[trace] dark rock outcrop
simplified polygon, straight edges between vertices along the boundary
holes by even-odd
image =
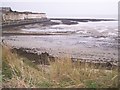
[[[14,48],[13,50],[12,48],[12,52],[15,52],[19,55],[28,59],[29,60],[30,60],[36,64],[40,64],[49,65],[49,61],[55,61],[55,58],[47,53],[47,52],[42,53],[39,55],[36,53],[31,52],[27,52],[24,48],[20,48],[18,49]]]
[[[63,24],[70,25],[74,24],[78,24],[78,22],[77,21],[67,20],[61,20]]]

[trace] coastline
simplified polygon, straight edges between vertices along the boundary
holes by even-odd
[[[61,58],[63,57],[56,57],[51,55],[47,52],[44,52],[40,54],[35,53],[34,50],[34,49],[30,51],[30,49],[20,48],[14,48],[10,50],[13,52],[15,52],[19,55],[28,59],[29,60],[30,60],[36,64],[39,65],[44,64],[45,65],[49,65],[49,61],[55,62],[56,59]],[[117,68],[118,67],[118,63],[117,65],[118,62],[114,63],[112,62],[114,61],[109,61],[95,60],[90,60],[79,58],[71,58],[69,57],[73,63],[78,62],[82,63],[80,64],[85,64],[85,63],[89,65],[94,65],[96,68],[99,67],[105,68],[109,70],[110,69]],[[66,56],[63,56],[64,59]]]
[[[21,20],[14,20],[2,22],[2,28],[12,27],[24,25],[35,24],[36,23],[43,24],[43,26],[46,25],[57,25],[61,24],[62,22],[62,24],[71,25],[78,24],[78,22],[93,22],[108,21],[118,21],[115,19],[78,19],[66,18],[68,19],[64,18],[45,18],[41,19],[35,19]],[[60,20],[61,22],[61,23],[59,22],[54,22],[51,20]]]
[[[92,30],[91,33],[92,35],[89,34],[90,32],[89,28],[88,31],[88,35],[80,32],[80,30],[78,31],[75,31],[73,27],[73,31],[68,31],[66,30],[68,29],[75,26],[78,30],[82,26],[78,27],[75,25],[81,25],[81,22],[80,24],[70,25],[63,24],[56,22],[50,21],[52,22],[47,22],[40,24],[31,24],[27,26],[22,26],[14,28],[14,27],[9,30],[9,28],[3,28],[3,36],[7,38],[3,38],[3,41],[5,41],[5,43],[11,45],[11,47],[19,49],[22,48],[25,50],[27,49],[31,52],[34,47],[33,53],[35,49],[36,50],[35,53],[42,53],[46,52],[52,56],[54,57],[58,57],[60,53],[60,56],[65,55],[63,56],[68,55],[75,60],[80,60],[88,62],[97,62],[104,63],[109,62],[114,65],[117,65],[117,56],[116,58],[117,53],[117,51],[116,53],[117,48],[115,44],[116,43],[115,41],[111,41],[111,38],[116,38],[113,36],[111,37],[103,34],[103,35],[98,32],[95,31],[97,30]],[[98,43],[98,46],[93,43],[96,42],[92,40],[97,40],[99,44],[100,43],[103,43],[103,47],[101,47]],[[89,44],[84,41],[85,40],[91,40],[94,42],[92,43],[90,42]],[[30,31],[28,30],[33,29],[34,31],[37,27],[38,32]],[[48,32],[39,32],[39,31],[43,29],[44,31],[48,30]],[[53,29],[54,31],[49,33],[49,29]],[[109,42],[106,42],[106,38],[110,38]],[[75,43],[71,43],[71,39],[74,41],[76,40],[76,42]],[[64,26],[59,27],[59,25],[66,25]],[[55,31],[59,29],[63,31]],[[93,46],[89,46],[90,43]],[[57,26],[53,27],[51,27],[55,25]],[[27,42],[23,40],[25,40],[26,38]],[[105,42],[106,43],[108,44],[106,46]],[[27,30],[29,31],[23,31],[26,30]],[[36,39],[37,37],[38,39],[38,40]],[[65,29],[66,31],[63,30]],[[110,31],[109,29],[109,31],[108,34]],[[104,41],[102,40],[105,39]],[[69,43],[64,43],[67,42]],[[70,42],[71,44],[69,45]],[[66,29],[65,27],[66,26]],[[41,28],[42,27],[44,28]],[[84,27],[83,28],[84,30]],[[66,39],[68,40],[65,40]],[[108,45],[110,46],[107,46]]]
[[[114,61],[107,61],[97,60],[93,60],[87,59],[89,60],[80,58],[74,58],[67,56],[63,55],[62,57],[58,56],[54,56],[47,52],[43,52],[38,54],[39,53],[36,53],[35,49],[23,48],[18,48],[12,47],[4,43],[2,45],[5,47],[9,48],[10,52],[12,53],[16,53],[19,57],[26,58],[28,60],[30,60],[30,62],[34,63],[34,64],[39,66],[40,65],[45,65],[49,66],[51,64],[48,62],[55,62],[57,60],[64,58],[69,58],[72,62],[73,63],[80,63],[81,65],[85,65],[87,64],[89,66],[94,66],[95,70],[96,69],[102,68],[107,70],[116,69],[118,68],[118,62],[114,63],[112,62]]]
[[[94,89],[96,87],[104,88],[109,87],[107,88],[113,87],[117,87],[118,85],[117,80],[118,82],[118,67],[114,66],[112,66],[108,63],[102,65],[98,63],[98,64],[89,63],[79,62],[70,61],[72,60],[68,58],[70,57],[62,58],[56,58],[56,60],[54,61],[49,61],[49,65],[45,65],[45,63],[48,63],[47,61],[42,61],[41,65],[40,63],[39,65],[25,57],[19,54],[15,50],[11,50],[9,47],[5,46],[3,46],[3,63],[2,68],[3,74],[2,72],[3,77],[2,78],[3,82],[2,87],[5,88],[14,88],[12,87],[19,88],[42,88],[40,87],[45,88],[88,88],[92,87],[93,89],[93,86],[90,86],[94,81],[95,83]],[[50,56],[46,53],[47,54],[43,53],[39,58],[45,59],[45,56]],[[29,58],[36,54],[34,54],[28,53],[31,55],[28,55]],[[90,82],[91,81],[91,83],[90,83],[86,83],[86,82]],[[31,84],[32,82],[32,86]]]
[[[30,3],[26,2],[21,3],[19,2],[4,2],[0,8],[1,16],[1,30],[2,28],[1,35],[2,33],[0,47],[2,57],[2,61],[0,76],[0,80],[1,84],[0,89],[18,89],[25,89],[29,88],[33,89],[46,88],[73,88],[80,89],[85,88],[89,89],[104,88],[111,88],[117,89],[119,85],[118,81],[119,77],[119,43],[118,44],[119,39],[118,35],[119,33],[118,22],[119,22],[114,5],[110,2],[104,4],[101,2],[90,2],[90,4],[82,2],[77,2],[69,3],[68,1],[64,3],[62,2],[43,3],[45,2],[34,2]]]

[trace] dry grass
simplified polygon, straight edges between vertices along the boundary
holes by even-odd
[[[2,87],[2,48],[0,44],[0,90]]]
[[[45,88],[52,87],[56,88],[60,87],[71,88],[102,88],[113,87],[117,87],[117,80],[118,76],[117,69],[111,70],[107,70],[102,68],[96,69],[95,70],[94,66],[89,66],[86,64],[82,64],[79,62],[74,63],[68,58],[70,57],[61,58],[54,61],[56,62],[50,62],[50,65],[48,66],[43,65],[39,66],[39,68],[36,66],[30,61],[25,58],[20,57],[20,56],[15,53],[12,53],[8,47],[3,47],[3,63],[4,61],[5,65],[3,65],[3,86],[6,87],[20,87],[18,88],[27,87],[25,88],[30,87]],[[11,74],[11,76],[7,76],[8,72],[12,73]],[[8,71],[6,73],[6,66]]]
[[[25,63],[23,62],[25,62],[24,58],[20,57],[16,54],[15,53],[11,53],[10,49],[6,47],[3,47],[3,56],[2,54],[3,62],[8,65],[9,65],[9,66],[11,70],[7,72],[6,72],[2,72],[6,74],[3,75],[7,75],[8,72],[12,73],[10,77],[12,78],[6,77],[4,78],[3,76],[3,82],[4,80],[3,86],[12,87],[36,87],[37,83],[40,83],[40,81],[44,81],[45,79],[43,75],[42,76],[42,72],[39,72],[39,70],[30,66]],[[3,65],[3,69],[5,71],[4,68],[7,68]]]
[[[117,70],[109,70],[98,68],[100,69],[95,69],[94,66],[90,66],[87,64],[84,65],[79,62],[74,63],[68,58],[64,58],[60,60],[56,60],[56,61],[51,63],[50,68],[49,75],[50,73],[50,80],[52,80],[57,84],[54,86],[58,86],[56,85],[63,87],[78,87],[83,88],[83,87],[87,88],[85,87],[91,88],[95,88],[104,87],[102,88],[109,87],[117,87]]]

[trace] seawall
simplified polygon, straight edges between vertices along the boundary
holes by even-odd
[[[48,22],[50,20],[46,18],[42,18],[44,19],[38,19],[24,20],[18,20],[14,21],[2,22],[2,28],[10,27],[13,26],[17,26],[30,24],[39,23]]]

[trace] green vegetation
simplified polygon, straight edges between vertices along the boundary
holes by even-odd
[[[2,89],[2,48],[0,44],[0,89]]]
[[[12,77],[12,70],[10,66],[8,65],[6,61],[3,61],[2,64],[2,70],[3,78],[6,78],[11,79]]]
[[[43,88],[50,88],[48,87],[55,88],[95,88],[108,88],[108,87],[112,88],[117,87],[118,75],[117,69],[109,70],[98,68],[100,69],[95,69],[93,65],[89,66],[90,65],[84,64],[84,65],[79,62],[74,63],[68,58],[70,57],[61,58],[57,60],[54,61],[56,62],[50,62],[50,65],[37,65],[32,62],[29,60],[23,57],[21,57],[15,53],[12,53],[9,48],[4,46],[3,49],[3,67],[2,65],[3,71],[3,87],[9,87],[26,88],[30,87]]]

